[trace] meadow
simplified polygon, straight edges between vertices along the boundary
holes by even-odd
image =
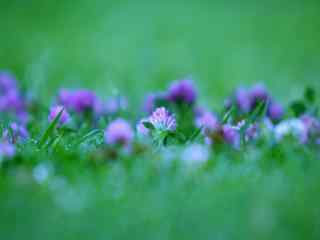
[[[303,112],[320,121],[316,110],[319,105],[320,6],[317,1],[209,1],[146,1],[110,0],[74,1],[4,0],[0,4],[0,69],[11,73],[23,95],[29,117],[25,125],[29,135],[22,140],[13,138],[13,126],[7,133],[15,148],[14,155],[0,153],[0,239],[151,239],[319,239],[320,159],[319,138],[311,143],[295,132],[287,138],[280,140],[261,130],[260,136],[249,141],[241,130],[250,128],[245,124],[239,127],[239,141],[227,138],[223,126],[228,123],[237,125],[238,118],[267,130],[265,115],[273,121],[274,126],[302,117],[300,102],[305,100]],[[68,89],[67,96],[73,99],[77,89],[86,89],[105,102],[109,99],[126,100],[112,113],[104,113],[99,118],[79,108],[79,102],[63,102],[61,89]],[[143,105],[147,93],[172,92],[171,98],[159,98],[158,106],[166,105],[177,121],[165,129],[150,118],[141,124],[152,134],[140,138],[136,125],[155,111],[144,112]],[[239,88],[250,89],[261,85],[269,94],[247,112],[242,112],[235,90]],[[215,115],[219,124],[219,130],[196,124],[186,112],[192,115],[198,106]],[[132,137],[130,130],[125,130],[119,142],[113,144],[107,128],[117,118],[125,119],[132,128]],[[197,93],[196,100],[184,102],[190,94],[179,96],[185,87],[178,88],[178,102],[173,95],[173,84],[185,79],[191,79],[192,87]],[[271,119],[269,95],[284,108],[280,119]],[[14,117],[7,116],[0,103],[2,141]],[[231,95],[238,109],[226,107],[226,100]],[[200,146],[200,155],[194,154],[190,146]],[[51,110],[58,102],[63,108]],[[205,138],[209,138],[214,142],[208,145]],[[0,86],[0,97],[5,92]],[[70,117],[72,124],[65,124]]]

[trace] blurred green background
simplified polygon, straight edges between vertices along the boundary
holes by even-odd
[[[236,86],[258,82],[264,82],[278,99],[285,103],[300,96],[307,85],[320,86],[320,4],[318,0],[262,1],[164,0],[160,1],[144,0],[129,1],[125,0],[0,0],[0,69],[8,69],[15,73],[24,87],[49,104],[50,100],[60,87],[86,87],[96,90],[102,97],[111,94],[115,89],[128,96],[133,107],[140,102],[145,92],[164,89],[170,81],[187,76],[193,76],[201,92],[200,102],[220,109],[224,99]],[[109,239],[179,239],[319,239],[320,212],[319,207],[319,156],[289,144],[275,151],[265,148],[244,153],[212,155],[212,165],[207,170],[189,174],[180,169],[174,170],[153,163],[160,157],[156,153],[141,159],[130,159],[135,163],[128,172],[122,164],[116,164],[94,171],[73,155],[59,156],[35,152],[32,156],[42,163],[55,163],[57,177],[38,185],[23,166],[0,176],[0,239]],[[63,179],[64,174],[73,180],[74,186]]]
[[[0,27],[1,31],[0,46],[0,68],[12,70],[23,82],[25,87],[37,92],[39,97],[46,99],[55,94],[55,90],[60,87],[87,87],[97,90],[101,96],[106,95],[116,89],[128,96],[135,103],[140,100],[144,92],[165,87],[170,81],[187,76],[192,76],[199,86],[202,94],[201,100],[209,105],[219,106],[226,95],[238,85],[256,82],[264,82],[280,100],[285,102],[301,94],[301,87],[307,85],[319,86],[320,48],[320,6],[319,1],[272,1],[220,1],[183,1],[175,0],[151,1],[101,0],[55,1],[31,0],[27,1],[15,0],[2,0],[0,11]]]

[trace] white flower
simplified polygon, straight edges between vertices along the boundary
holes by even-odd
[[[274,131],[275,137],[277,141],[281,141],[284,137],[288,136],[292,136],[298,139],[300,143],[305,143],[307,140],[308,130],[302,120],[298,119],[289,119],[291,120],[284,121],[275,126]]]

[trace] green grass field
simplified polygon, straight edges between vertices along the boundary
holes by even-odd
[[[164,89],[172,80],[192,76],[199,89],[201,103],[215,110],[221,109],[224,100],[235,87],[262,81],[279,100],[286,104],[302,95],[305,86],[320,87],[320,14],[320,3],[316,1],[223,1],[195,0],[133,1],[117,0],[39,1],[2,0],[0,4],[0,69],[8,69],[16,75],[24,88],[32,92],[48,108],[60,87],[86,87],[96,91],[102,98],[116,91],[128,97],[130,106],[134,115],[138,115],[145,92]],[[273,150],[264,147],[260,149],[250,148],[240,152],[213,153],[207,166],[191,172],[179,165],[168,166],[155,151],[134,159],[129,157],[106,165],[91,166],[85,161],[89,156],[85,149],[75,149],[53,153],[33,150],[26,145],[24,164],[14,167],[0,167],[0,239],[162,239],[320,239],[320,233],[320,158],[318,150],[314,151],[289,143]],[[40,184],[34,180],[32,167],[41,162],[53,167],[54,174],[49,174],[48,180]],[[39,122],[39,129],[45,124]]]

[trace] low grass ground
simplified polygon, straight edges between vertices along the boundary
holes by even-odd
[[[286,103],[302,95],[304,87],[311,85],[319,89],[320,23],[319,12],[320,6],[317,1],[189,1],[101,1],[97,0],[87,1],[36,1],[3,0],[0,4],[0,68],[10,70],[15,73],[23,86],[48,106],[59,87],[87,87],[96,91],[101,96],[107,96],[116,90],[129,97],[132,115],[137,115],[144,93],[148,91],[162,89],[172,80],[191,75],[199,87],[201,103],[215,110],[221,109],[225,97],[237,86],[260,81],[265,83],[278,100]],[[157,153],[149,153],[136,159],[129,158],[116,162],[94,166],[86,164],[90,154],[83,149],[50,153],[25,146],[23,163],[0,168],[0,239],[222,239],[319,239],[320,159],[318,151],[288,142],[275,149],[265,147],[248,149],[238,152],[213,153],[207,167],[190,172],[177,164],[173,166],[163,163]],[[39,162],[53,167],[53,174],[41,185],[34,178],[34,168]]]

